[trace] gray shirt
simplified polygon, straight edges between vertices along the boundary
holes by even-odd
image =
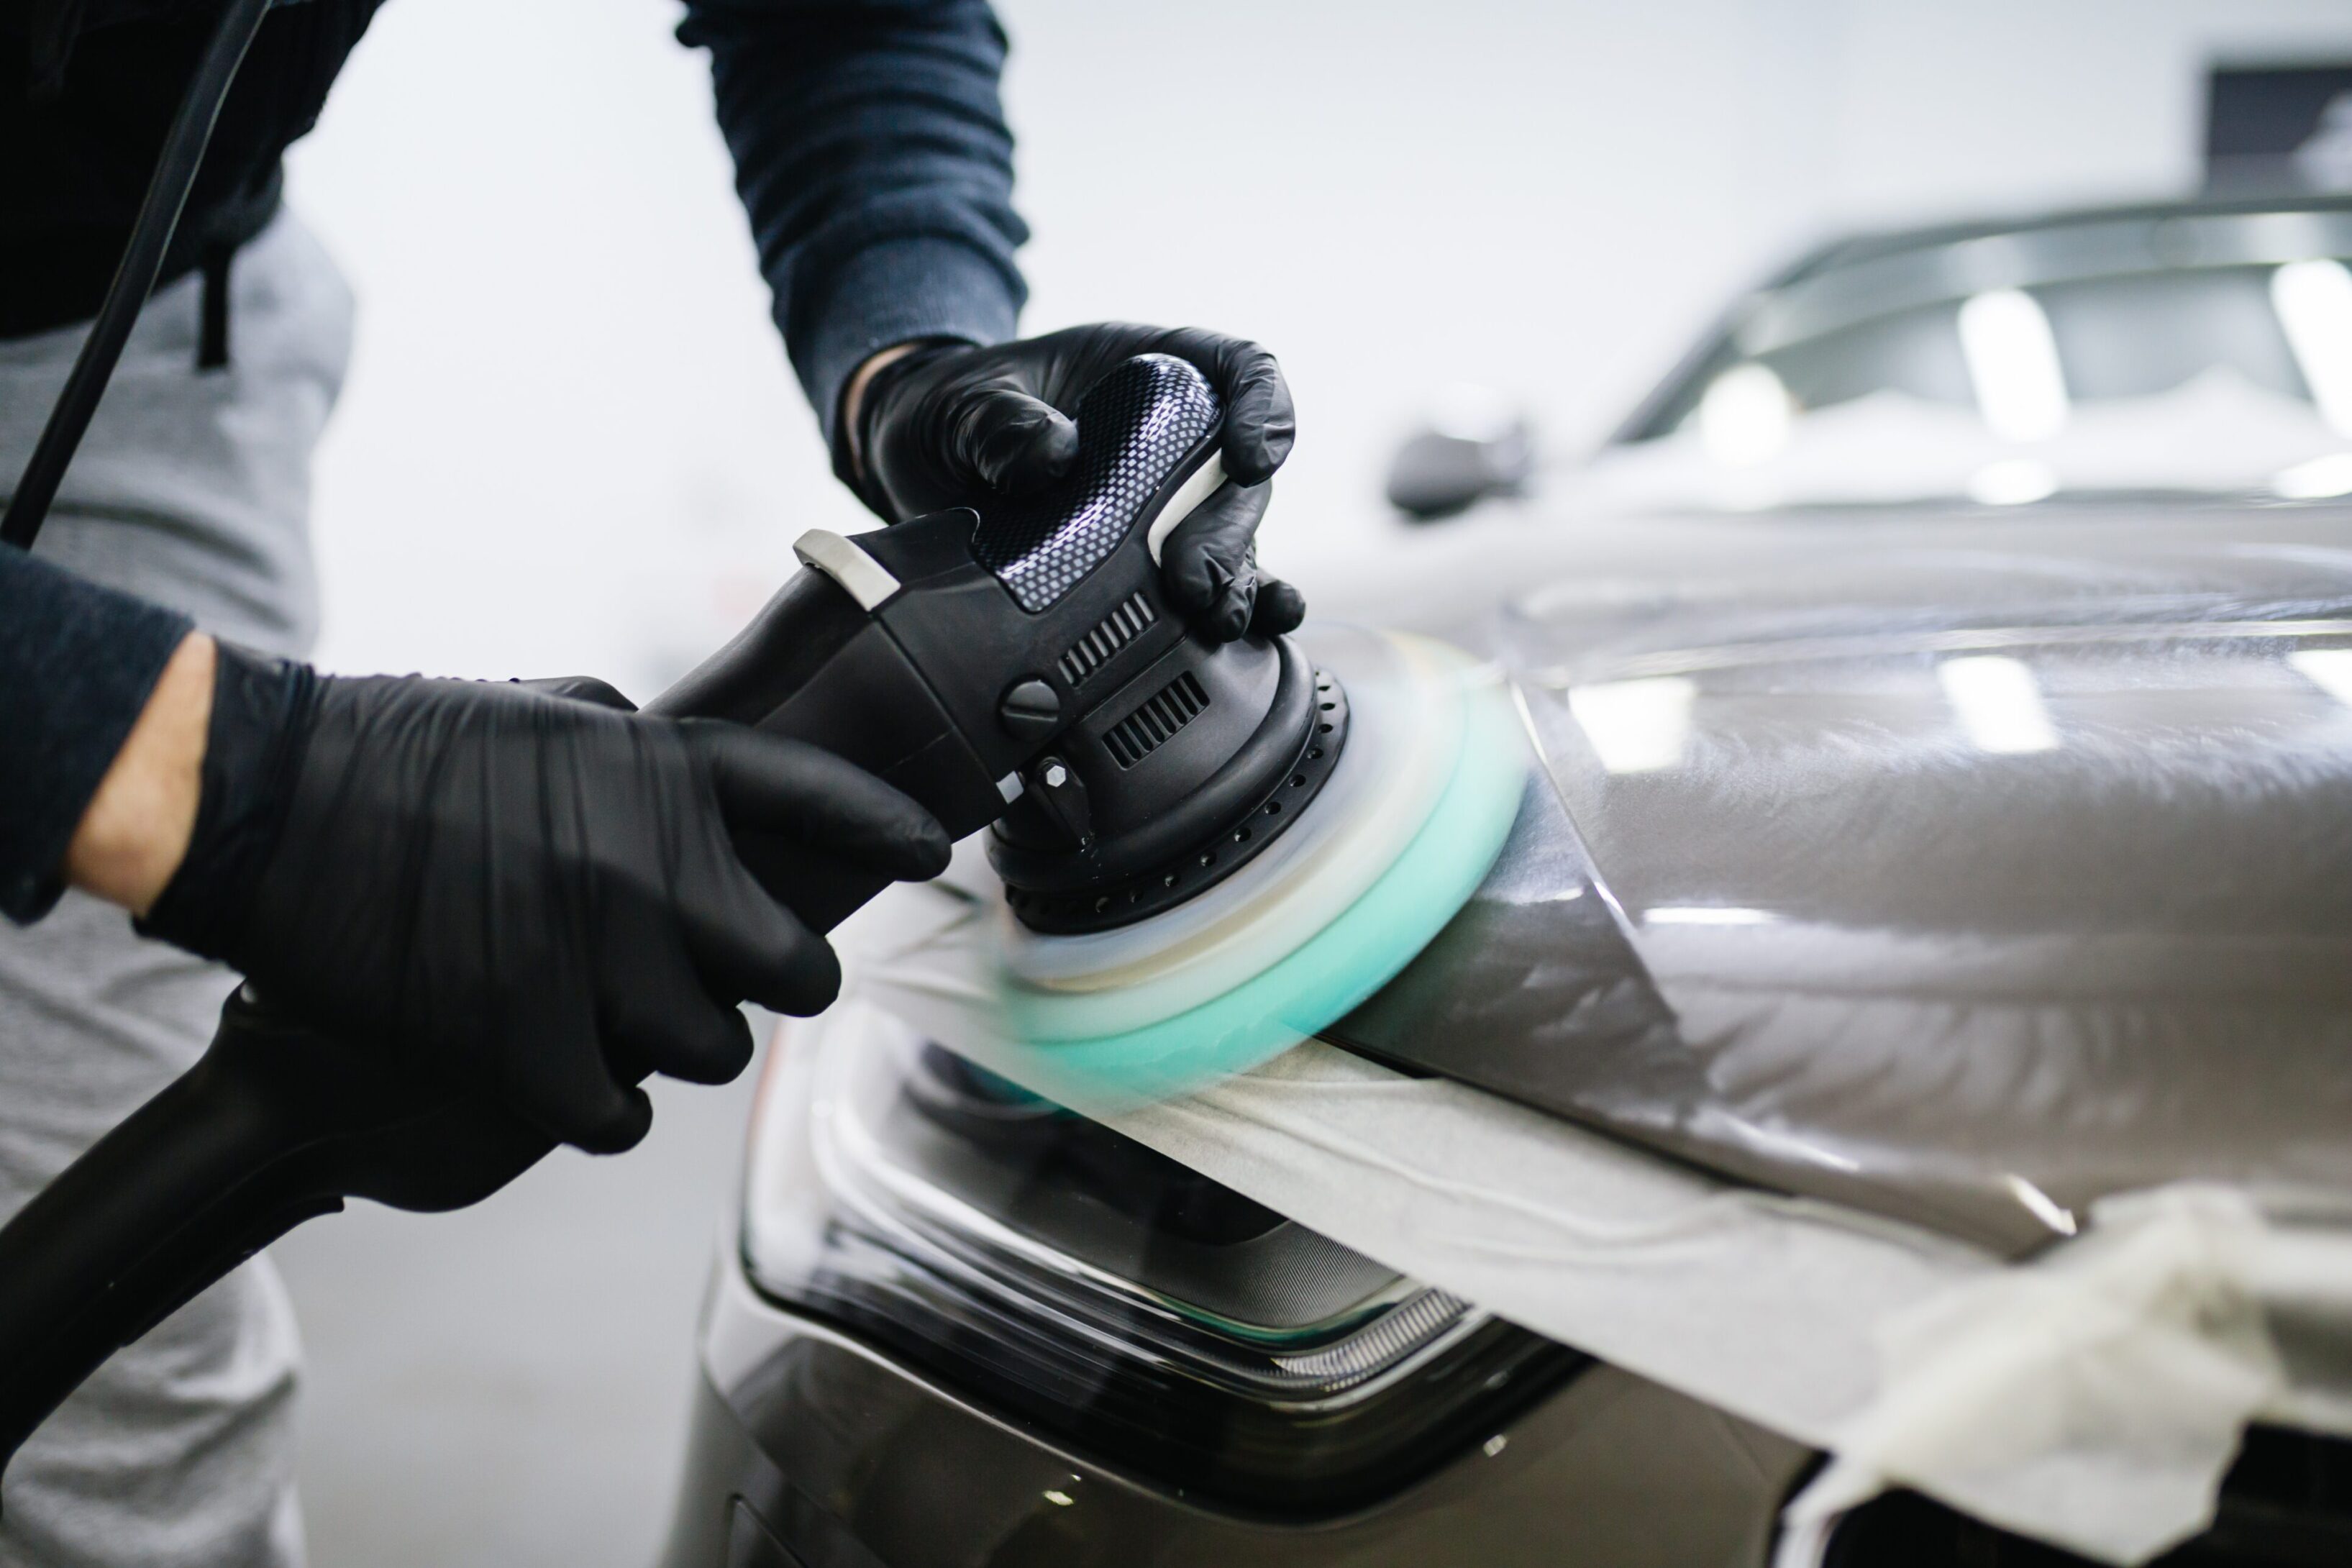
[[[192,277],[162,289],[144,312],[37,549],[40,557],[189,616],[206,630],[276,654],[304,655],[315,634],[317,602],[308,523],[310,454],[343,379],[352,301],[332,261],[293,217],[283,214],[243,252],[234,274],[239,353],[229,370],[194,374],[199,281]],[[295,1568],[303,1552],[293,1484],[293,1408],[299,1347],[289,1304],[267,1262],[243,1267],[111,1361],[38,1431],[9,1466],[0,1521],[0,1564],[7,1568],[151,1568],[157,1564]],[[69,892],[44,921],[23,929],[0,921],[0,1215],[12,1213],[97,1138],[195,1059],[235,980],[226,970],[133,934],[124,911]],[[21,465],[79,342],[78,329],[0,344],[0,465]]]

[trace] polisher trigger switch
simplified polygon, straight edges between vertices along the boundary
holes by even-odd
[[[1061,700],[1053,687],[1045,680],[1032,675],[1014,683],[1006,689],[999,702],[999,721],[1008,733],[1021,740],[1042,741],[1051,735],[1061,722]]]

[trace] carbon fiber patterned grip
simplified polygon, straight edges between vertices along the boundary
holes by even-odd
[[[990,507],[974,536],[974,553],[981,564],[998,577],[1025,611],[1045,610],[1115,552],[1177,468],[1215,426],[1220,411],[1216,395],[1192,364],[1169,355],[1150,354],[1130,359],[1104,374],[1081,398],[1076,416],[1081,448],[1071,475],[1039,494]]]

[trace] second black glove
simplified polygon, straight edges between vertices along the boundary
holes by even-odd
[[[1256,343],[1202,330],[1100,322],[990,347],[960,342],[927,343],[880,367],[866,384],[837,442],[836,467],[877,512],[891,522],[954,506],[985,508],[992,498],[1031,491],[1065,474],[1078,450],[1073,416],[1084,394],[1105,372],[1136,355],[1160,353],[1186,360],[1202,372],[1223,405],[1225,424],[1220,456],[1228,479],[1171,531],[1161,549],[1161,569],[1171,596],[1206,634],[1228,642],[1248,631],[1275,636],[1296,628],[1304,616],[1304,602],[1290,584],[1259,575],[1253,542],[1270,499],[1271,481],[1295,441],[1295,410],[1276,357]]]

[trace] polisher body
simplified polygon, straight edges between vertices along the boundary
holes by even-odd
[[[1215,453],[1223,424],[1213,393],[1188,363],[1155,354],[1126,362],[1091,388],[1079,407],[1080,455],[1060,486],[990,510],[950,510],[854,538],[805,534],[797,548],[807,563],[740,636],[655,702],[655,710],[730,720],[819,744],[866,768],[926,805],[957,839],[995,823],[991,850],[1017,915],[1042,931],[1083,931],[1126,922],[1183,901],[1244,864],[1310,799],[1328,767],[1306,765],[1322,702],[1307,660],[1286,638],[1213,642],[1192,629],[1162,589],[1157,550],[1167,531],[1223,480]],[[879,890],[880,882],[813,855],[831,896],[811,917],[828,927]],[[1345,737],[1328,734],[1316,763],[1336,759]]]

